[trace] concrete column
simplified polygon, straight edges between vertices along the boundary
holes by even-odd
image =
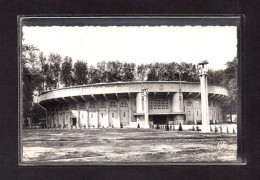
[[[131,122],[132,116],[132,110],[131,99],[129,99],[129,127]]]
[[[69,110],[69,117],[70,125],[69,123],[69,128],[70,130],[72,125],[71,118],[71,113],[72,113],[70,109]]]
[[[97,129],[99,126],[99,110],[96,110],[97,120],[96,124],[97,122]]]
[[[172,99],[172,112],[182,112],[184,111],[183,94],[182,92],[177,92],[173,94]]]
[[[77,128],[80,128],[80,117],[81,119],[80,114],[80,107],[81,106],[77,105],[78,116],[77,121]]]
[[[51,114],[50,118],[51,116],[51,128],[55,127],[54,126],[54,112],[52,110]]]
[[[57,117],[56,128],[59,128],[59,109],[57,108],[56,114],[57,112]]]
[[[114,127],[120,127],[120,124],[121,124],[121,120],[120,120],[120,104],[118,102],[117,111],[118,113],[117,113],[118,114],[118,121],[117,121],[116,125],[114,125]],[[118,101],[119,102],[119,101]],[[113,123],[114,124],[114,123]],[[118,124],[119,123],[119,124]]]
[[[202,73],[200,78],[201,94],[201,105],[202,121],[202,132],[210,132],[209,120],[208,105],[208,94],[207,81],[207,77],[205,73]]]
[[[144,128],[150,128],[149,121],[149,117],[148,110],[149,112],[148,105],[148,95],[147,91],[144,91]]]
[[[62,111],[62,128],[61,126],[62,130],[64,128],[65,120],[65,114],[63,109]]]
[[[142,106],[142,97],[141,93],[137,93],[136,98],[136,112],[139,113],[143,113],[144,112]]]
[[[86,128],[90,127],[89,126],[89,108],[87,111],[87,121]]]

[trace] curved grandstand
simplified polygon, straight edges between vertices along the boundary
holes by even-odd
[[[200,94],[201,91],[199,83],[168,81],[147,81],[143,82],[125,82],[105,83],[68,87],[45,92],[41,93],[38,98],[39,104],[47,110],[47,127],[54,128],[75,128],[102,127],[106,128],[113,127],[137,127],[146,128],[153,127],[158,124],[167,124],[171,125],[184,124],[201,124],[201,101]],[[228,95],[227,89],[216,86],[208,86],[208,96],[209,122],[213,124],[222,122],[221,104],[224,102]]]

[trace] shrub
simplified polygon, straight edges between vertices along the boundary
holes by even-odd
[[[140,128],[139,122],[137,128]]]
[[[181,123],[179,125],[179,131],[183,131]]]

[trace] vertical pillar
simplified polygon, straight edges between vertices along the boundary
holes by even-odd
[[[130,127],[132,116],[132,111],[131,98],[129,98],[129,125]]]
[[[201,78],[200,76],[201,95],[201,105],[202,121],[202,129],[201,127],[202,132],[210,132],[209,120],[208,105],[208,94],[207,81],[207,77],[205,72],[204,65],[203,65],[202,69],[202,73],[200,74]]]
[[[172,97],[172,112],[178,113],[176,112],[178,112],[182,113],[184,109],[183,97],[183,93],[181,92],[177,92],[173,94]]]
[[[90,120],[89,115],[89,109],[87,109],[87,118],[86,123],[87,121],[86,126],[87,129],[89,126],[89,120],[90,122],[89,118]]]
[[[72,114],[70,107],[69,110],[69,123],[70,121],[69,125],[69,129],[71,129],[72,124],[71,119],[71,112]]]
[[[65,114],[63,109],[62,111],[62,130],[64,128],[65,120]]]
[[[105,121],[105,126],[103,127],[108,128],[109,126],[109,116],[108,112],[109,114],[108,109],[106,109],[106,114],[105,119],[106,123]]]
[[[97,124],[97,128],[99,128],[99,110],[96,110],[97,119],[96,124]]]
[[[196,113],[195,113],[196,111],[195,111],[195,106],[193,105],[193,118],[194,118],[194,124],[197,124]],[[193,103],[192,103],[193,104]]]
[[[150,128],[149,123],[149,118],[148,109],[149,111],[148,106],[148,93],[146,89],[144,92],[144,128]]]
[[[81,124],[80,123],[80,117],[81,119],[80,112],[80,104],[79,103],[77,104],[76,105],[78,113],[77,124],[77,128],[80,128]]]
[[[118,111],[117,115],[118,113],[118,120],[116,124],[116,125],[113,126],[115,127],[120,127],[121,123],[120,118],[121,120],[120,115],[120,105],[118,100],[117,113]]]

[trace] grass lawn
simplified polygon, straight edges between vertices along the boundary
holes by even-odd
[[[33,129],[23,130],[22,135],[22,146],[23,150],[22,159],[22,163],[29,163],[33,162],[44,163],[48,163],[60,161],[65,162],[140,162],[211,162],[213,161],[228,162],[236,160],[237,143],[237,138],[236,134],[204,133],[193,131],[166,131],[162,129],[130,129],[125,128],[121,129],[73,129],[69,130],[65,129]]]

